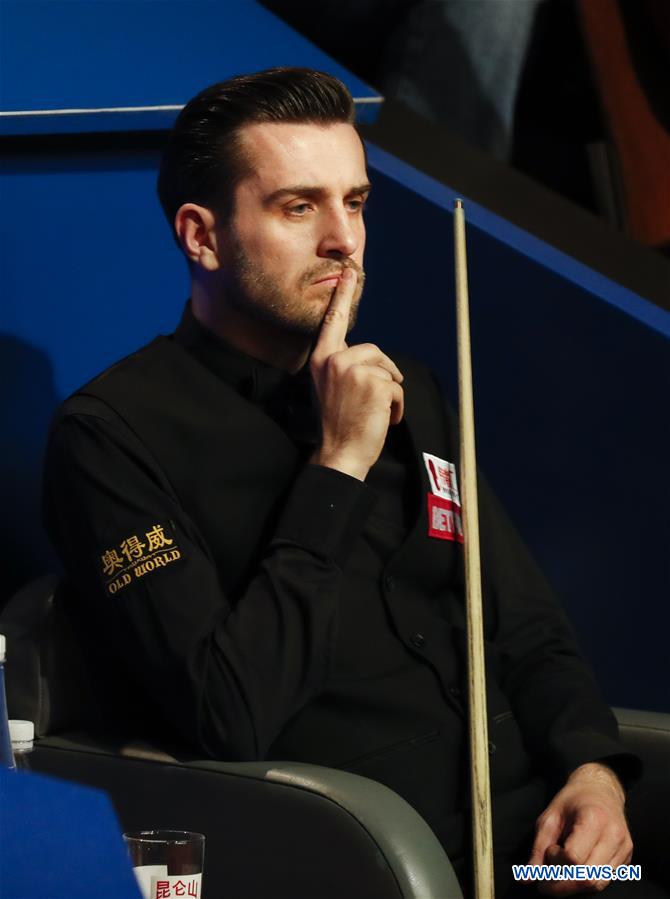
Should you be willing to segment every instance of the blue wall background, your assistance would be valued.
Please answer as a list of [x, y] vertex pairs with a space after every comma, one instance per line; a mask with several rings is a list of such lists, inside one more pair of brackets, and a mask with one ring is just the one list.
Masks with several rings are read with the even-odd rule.
[[[667, 467], [670, 447], [666, 397], [670, 388], [669, 314], [466, 200], [478, 461], [564, 604], [612, 704], [670, 710], [670, 668], [665, 647], [670, 624], [670, 523]], [[368, 293], [358, 326], [359, 337], [395, 346], [424, 360], [440, 374], [449, 397], [457, 404], [451, 217], [454, 192], [373, 147], [369, 157], [377, 177], [368, 218]]]
[[[667, 461], [670, 455], [667, 415], [669, 315], [473, 204], [466, 202], [479, 456], [481, 465], [564, 602], [612, 703], [670, 711], [670, 667], [665, 643], [670, 626], [670, 571]], [[3, 289], [0, 310], [0, 405], [2, 427], [0, 535], [6, 596], [24, 580], [56, 566], [39, 524], [39, 469], [48, 422], [57, 403], [83, 382], [116, 359], [175, 326], [188, 290], [187, 274], [155, 197], [156, 141], [138, 136], [135, 145], [59, 143], [4, 144], [0, 180], [0, 261]], [[410, 353], [432, 365], [455, 398], [451, 209], [454, 193], [377, 149], [369, 147], [373, 193], [368, 216], [368, 285], [356, 336]], [[338, 71], [304, 42], [289, 52], [267, 32], [274, 56], [261, 46], [263, 63], [312, 64]], [[210, 81], [232, 74], [223, 64], [211, 78], [211, 58], [199, 70], [194, 49], [187, 96]], [[110, 72], [123, 68], [102, 50], [101, 83], [108, 92]], [[258, 12], [254, 3], [234, 5], [252, 11], [251, 34]], [[166, 65], [159, 45], [153, 48], [155, 66]], [[68, 126], [74, 131], [88, 126], [80, 115]], [[253, 46], [248, 44], [248, 70], [256, 68]], [[62, 102], [50, 86], [49, 103]], [[65, 5], [73, 16], [81, 3]], [[42, 118], [33, 129], [45, 131]]]

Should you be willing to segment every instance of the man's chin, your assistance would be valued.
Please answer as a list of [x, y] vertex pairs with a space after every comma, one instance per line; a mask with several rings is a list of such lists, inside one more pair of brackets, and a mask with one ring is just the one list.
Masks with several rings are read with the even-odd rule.
[[334, 288], [322, 288], [321, 290], [313, 291], [309, 297], [304, 300], [301, 306], [283, 310], [277, 317], [285, 328], [299, 334], [311, 337], [318, 334], [324, 319], [325, 315], [334, 293]]
[[[266, 322], [273, 325], [278, 329], [292, 335], [310, 338], [314, 337], [319, 332], [327, 306], [326, 304], [323, 308], [312, 308], [309, 315], [305, 314], [299, 315], [288, 312], [280, 313], [275, 312], [263, 316]], [[320, 307], [321, 304], [314, 305]]]

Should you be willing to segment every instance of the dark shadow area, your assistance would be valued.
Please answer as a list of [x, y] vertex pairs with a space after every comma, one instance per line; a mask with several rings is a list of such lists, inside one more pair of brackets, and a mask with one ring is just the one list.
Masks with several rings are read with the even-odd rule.
[[310, 40], [360, 78], [376, 87], [378, 83], [381, 63], [387, 43], [395, 31], [401, 27], [412, 8], [416, 6], [415, 0], [360, 0], [356, 2], [337, 0], [322, 0], [318, 3], [308, 0], [261, 0], [262, 5]]
[[628, 44], [636, 74], [655, 116], [670, 134], [670, 98], [667, 87], [668, 71], [670, 67], [670, 4], [656, 0], [619, 0], [619, 5], [626, 30]]
[[572, 2], [547, 2], [539, 7], [523, 71], [516, 105], [511, 166], [593, 213], [599, 211], [587, 149], [589, 144], [604, 140], [605, 129], [575, 6]]
[[40, 505], [42, 460], [50, 420], [59, 401], [54, 382], [51, 361], [41, 350], [11, 335], [0, 334], [0, 416], [3, 422], [0, 461], [0, 540], [3, 577], [0, 587], [0, 607], [27, 580], [58, 569], [59, 564], [42, 527]]
[[155, 131], [82, 133], [68, 134], [41, 134], [0, 137], [0, 162], [3, 172], [9, 174], [24, 174], [32, 171], [61, 173], [85, 171], [119, 171], [156, 168], [156, 154], [162, 150], [167, 140], [168, 131]]

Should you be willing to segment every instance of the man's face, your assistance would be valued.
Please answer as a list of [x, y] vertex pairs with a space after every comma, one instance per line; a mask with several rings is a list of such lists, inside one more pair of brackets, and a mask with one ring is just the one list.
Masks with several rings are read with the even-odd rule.
[[316, 334], [338, 281], [337, 277], [346, 265], [358, 273], [358, 283], [349, 324], [353, 326], [364, 280], [362, 265], [365, 240], [363, 208], [369, 189], [362, 144], [353, 126], [342, 123], [324, 126], [310, 124], [266, 123], [247, 126], [240, 132], [242, 147], [252, 170], [235, 188], [233, 219], [223, 230], [229, 251], [225, 254], [223, 273], [226, 298], [238, 313], [302, 334]]

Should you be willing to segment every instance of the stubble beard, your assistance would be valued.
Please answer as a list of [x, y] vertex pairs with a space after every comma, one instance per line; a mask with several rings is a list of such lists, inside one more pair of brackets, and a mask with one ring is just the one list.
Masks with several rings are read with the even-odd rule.
[[366, 273], [358, 264], [349, 259], [337, 260], [326, 260], [302, 274], [294, 291], [285, 290], [260, 266], [250, 260], [236, 237], [232, 246], [232, 257], [227, 268], [226, 297], [232, 308], [244, 315], [273, 326], [300, 335], [313, 337], [318, 333], [334, 289], [329, 287], [311, 289], [307, 298], [306, 291], [318, 279], [351, 267], [357, 273], [358, 282], [350, 311], [348, 331], [355, 325]]

